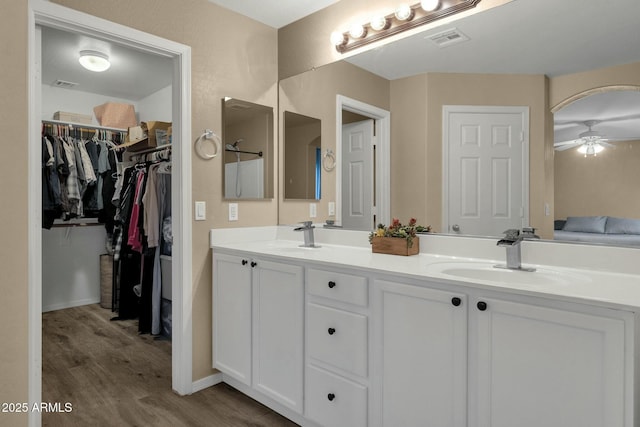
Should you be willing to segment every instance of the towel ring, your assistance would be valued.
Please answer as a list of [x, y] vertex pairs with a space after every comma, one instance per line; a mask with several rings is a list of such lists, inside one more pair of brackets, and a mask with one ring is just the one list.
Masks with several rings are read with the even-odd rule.
[[335, 167], [336, 165], [336, 161], [334, 152], [330, 149], [326, 149], [323, 155], [323, 166], [324, 170], [328, 172], [332, 171]]
[[[222, 145], [220, 137], [213, 131], [207, 128], [204, 133], [198, 137], [195, 143], [195, 150], [199, 157], [206, 160], [210, 160], [214, 158], [218, 155], [221, 150], [221, 145]], [[212, 140], [215, 151], [212, 153], [207, 153], [203, 148], [203, 142], [206, 140]]]

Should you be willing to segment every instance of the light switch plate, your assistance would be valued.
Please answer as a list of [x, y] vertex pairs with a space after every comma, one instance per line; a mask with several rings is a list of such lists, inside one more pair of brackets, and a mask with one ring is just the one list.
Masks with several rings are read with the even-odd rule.
[[315, 203], [310, 203], [309, 207], [310, 209], [309, 214], [311, 218], [316, 218], [317, 216], [317, 204]]
[[238, 219], [238, 204], [236, 203], [229, 203], [229, 221], [237, 221]]
[[195, 220], [197, 221], [201, 221], [206, 219], [206, 202], [202, 201], [196, 201], [195, 204]]
[[335, 216], [335, 202], [329, 202], [328, 205], [328, 215], [331, 216]]

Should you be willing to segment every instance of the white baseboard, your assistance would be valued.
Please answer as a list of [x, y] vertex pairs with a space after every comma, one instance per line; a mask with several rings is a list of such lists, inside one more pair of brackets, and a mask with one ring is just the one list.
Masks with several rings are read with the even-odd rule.
[[50, 304], [42, 307], [42, 312], [45, 312], [58, 310], [75, 307], [93, 304], [100, 303], [100, 299], [88, 298], [90, 299], [85, 299], [54, 304]]
[[203, 378], [192, 383], [192, 392], [194, 393], [215, 385], [222, 382], [223, 378], [221, 373], [217, 373], [204, 378]]

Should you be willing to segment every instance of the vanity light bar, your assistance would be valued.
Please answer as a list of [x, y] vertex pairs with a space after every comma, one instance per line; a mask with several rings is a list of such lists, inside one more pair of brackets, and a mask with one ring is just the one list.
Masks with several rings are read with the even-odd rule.
[[374, 17], [368, 24], [353, 24], [347, 32], [335, 32], [331, 34], [331, 42], [339, 53], [344, 53], [359, 48], [368, 44], [400, 33], [461, 12], [475, 7], [481, 0], [425, 0], [411, 6], [406, 4], [402, 5], [393, 13], [383, 16]]

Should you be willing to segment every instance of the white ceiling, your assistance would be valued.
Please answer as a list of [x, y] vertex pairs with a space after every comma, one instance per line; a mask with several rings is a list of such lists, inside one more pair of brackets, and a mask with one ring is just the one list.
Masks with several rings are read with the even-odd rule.
[[340, 0], [267, 0], [263, 1], [259, 0], [208, 0], [213, 3], [241, 14], [275, 28], [280, 28], [298, 20], [339, 1]]
[[[57, 80], [62, 80], [77, 83], [73, 90], [95, 93], [107, 96], [137, 101], [163, 88], [172, 84], [173, 67], [172, 60], [168, 58], [136, 50], [116, 44], [88, 38], [85, 36], [42, 26], [42, 83], [51, 85]], [[78, 61], [80, 50], [88, 48], [96, 49], [109, 55], [112, 64], [109, 70], [99, 73], [92, 72], [83, 68]]]

